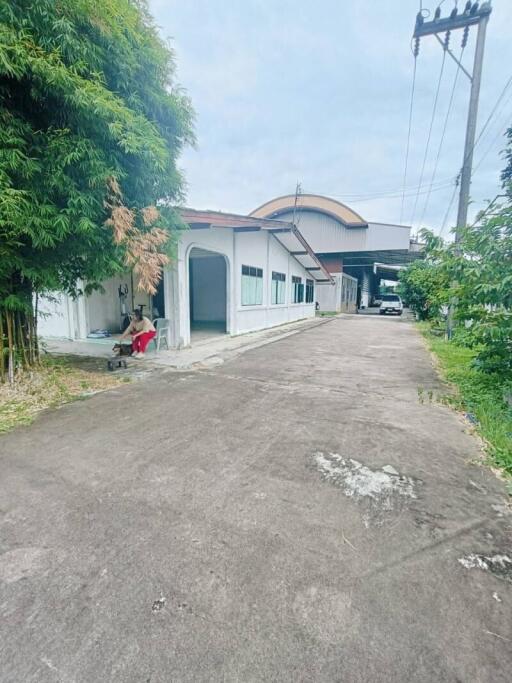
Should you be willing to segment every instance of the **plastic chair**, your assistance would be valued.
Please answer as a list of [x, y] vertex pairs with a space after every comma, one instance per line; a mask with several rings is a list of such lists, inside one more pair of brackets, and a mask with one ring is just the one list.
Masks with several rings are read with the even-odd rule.
[[168, 334], [170, 327], [170, 323], [169, 319], [161, 318], [157, 318], [153, 320], [153, 324], [156, 329], [156, 333], [155, 337], [151, 340], [155, 345], [156, 351], [159, 352], [161, 343], [163, 341], [169, 350], [168, 339]]

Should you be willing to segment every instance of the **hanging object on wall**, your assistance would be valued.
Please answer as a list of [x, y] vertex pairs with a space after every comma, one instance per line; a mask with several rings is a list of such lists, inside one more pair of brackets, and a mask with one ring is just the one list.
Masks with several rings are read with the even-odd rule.
[[120, 284], [118, 288], [118, 293], [120, 304], [120, 327], [123, 332], [129, 324], [130, 320], [127, 309], [126, 302], [128, 295], [129, 289], [127, 284]]

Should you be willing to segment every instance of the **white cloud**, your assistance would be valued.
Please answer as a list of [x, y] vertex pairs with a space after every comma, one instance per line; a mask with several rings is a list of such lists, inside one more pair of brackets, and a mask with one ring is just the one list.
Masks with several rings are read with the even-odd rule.
[[[314, 3], [298, 3], [287, 0], [228, 0], [212, 3], [207, 0], [150, 0], [150, 7], [164, 36], [174, 36], [180, 81], [188, 89], [197, 112], [198, 151], [188, 150], [181, 159], [189, 184], [189, 205], [246, 212], [274, 196], [293, 191], [297, 179], [308, 189], [324, 193], [365, 195], [402, 187], [412, 65], [410, 38], [418, 5], [416, 0], [389, 0], [385, 2], [319, 0]], [[489, 23], [479, 123], [484, 123], [509, 74], [512, 52], [509, 29], [512, 24], [512, 2], [497, 0]], [[418, 69], [408, 185], [418, 184], [442, 51], [433, 39], [422, 41]], [[512, 122], [512, 101], [501, 110], [474, 153], [476, 162], [489, 150], [475, 174], [472, 191], [475, 212], [485, 197], [493, 197], [499, 190], [499, 174], [504, 162], [497, 154], [505, 142], [497, 134]], [[435, 180], [454, 178], [461, 164], [468, 95], [468, 80], [461, 76]], [[423, 181], [429, 183], [455, 68], [448, 57], [438, 113]], [[358, 202], [353, 207], [369, 219], [388, 221], [399, 220], [400, 197]], [[439, 227], [452, 193], [448, 187], [432, 194], [424, 222]], [[410, 220], [415, 197], [407, 197], [404, 223]], [[422, 214], [425, 195], [419, 195], [416, 221]], [[453, 33], [451, 45], [455, 51], [461, 34]], [[472, 53], [472, 41], [465, 52]]]

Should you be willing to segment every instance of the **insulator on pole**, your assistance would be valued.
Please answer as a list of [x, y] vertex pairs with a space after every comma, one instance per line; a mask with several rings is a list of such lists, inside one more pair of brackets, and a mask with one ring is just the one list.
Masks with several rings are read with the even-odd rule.
[[451, 31], [449, 30], [447, 31], [446, 31], [444, 43], [444, 48], [446, 51], [449, 47], [449, 43], [451, 34]]
[[462, 48], [465, 48], [467, 44], [469, 33], [469, 26], [466, 26], [464, 29], [461, 45]]
[[416, 37], [414, 43], [414, 47], [413, 51], [414, 57], [417, 57], [419, 53], [420, 43], [420, 38], [418, 37]]

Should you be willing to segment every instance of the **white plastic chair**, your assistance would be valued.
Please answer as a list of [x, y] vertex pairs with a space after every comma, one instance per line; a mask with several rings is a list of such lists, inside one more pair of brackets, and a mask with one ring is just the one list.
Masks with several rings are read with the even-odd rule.
[[169, 319], [161, 318], [157, 318], [153, 320], [153, 324], [156, 329], [156, 333], [155, 337], [151, 340], [155, 345], [156, 351], [159, 352], [162, 341], [165, 342], [167, 349], [169, 349], [168, 340], [168, 335], [170, 327], [170, 323]]

